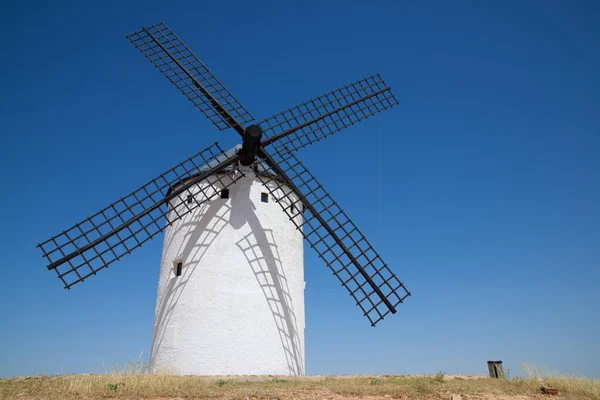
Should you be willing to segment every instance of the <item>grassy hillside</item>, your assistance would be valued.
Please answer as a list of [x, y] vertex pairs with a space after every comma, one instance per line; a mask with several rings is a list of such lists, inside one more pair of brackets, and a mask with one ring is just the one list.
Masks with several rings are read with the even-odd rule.
[[501, 380], [482, 377], [446, 376], [440, 373], [434, 376], [329, 376], [304, 377], [295, 379], [274, 377], [255, 377], [251, 376], [215, 378], [124, 373], [111, 374], [23, 377], [0, 380], [0, 399], [104, 399], [109, 398], [132, 399], [197, 399], [201, 398], [222, 399], [374, 399], [378, 398], [415, 399], [454, 399], [469, 400], [474, 399], [489, 400], [496, 399], [505, 400], [546, 399], [600, 400], [600, 381], [577, 378], [545, 378], [544, 381], [560, 389], [559, 397], [540, 394], [540, 381], [536, 378]]

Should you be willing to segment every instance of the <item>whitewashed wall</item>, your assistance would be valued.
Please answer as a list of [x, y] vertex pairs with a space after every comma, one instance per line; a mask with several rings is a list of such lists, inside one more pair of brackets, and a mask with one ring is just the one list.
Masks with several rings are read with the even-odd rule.
[[[246, 176], [230, 187], [229, 199], [215, 199], [206, 203], [184, 218], [166, 229], [159, 281], [151, 355], [151, 365], [154, 372], [200, 375], [261, 374], [293, 375], [304, 374], [304, 333], [305, 329], [303, 251], [302, 235], [270, 195], [268, 204], [261, 202], [261, 192], [268, 192], [252, 171], [245, 169]], [[183, 259], [182, 275], [176, 278], [174, 260]]]

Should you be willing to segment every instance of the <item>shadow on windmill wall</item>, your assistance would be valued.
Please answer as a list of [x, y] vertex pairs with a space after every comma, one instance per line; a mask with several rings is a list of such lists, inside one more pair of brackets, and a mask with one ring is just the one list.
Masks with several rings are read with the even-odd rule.
[[[304, 374], [304, 364], [302, 346], [299, 339], [296, 321], [297, 321], [289, 288], [275, 239], [272, 230], [264, 229], [255, 212], [253, 201], [248, 202], [252, 183], [251, 179], [242, 179], [235, 187], [235, 195], [232, 199], [232, 206], [230, 223], [236, 229], [240, 229], [248, 222], [251, 232], [235, 244], [243, 253], [255, 276], [268, 304], [274, 320], [286, 358], [289, 374], [294, 375]], [[283, 212], [275, 202], [269, 204], [275, 208], [275, 212]]]
[[263, 228], [255, 214], [251, 214], [249, 221], [252, 231], [236, 244], [243, 252], [250, 265], [267, 301], [277, 328], [288, 366], [289, 374], [298, 375], [304, 374], [304, 366], [303, 355], [296, 322], [296, 318], [287, 280], [277, 249], [272, 230]]
[[[184, 260], [191, 260], [182, 271], [182, 275], [176, 278], [172, 277], [168, 279], [167, 288], [162, 291], [163, 295], [158, 301], [154, 324], [154, 343], [152, 344], [151, 363], [156, 352], [162, 345], [165, 337], [165, 330], [169, 323], [174, 309], [190, 278], [194, 274], [204, 255], [214, 240], [221, 232], [228, 222], [229, 208], [224, 203], [208, 202], [195, 212], [174, 223], [171, 229], [180, 230], [187, 230], [190, 226], [195, 228], [186, 233], [186, 237], [181, 243], [185, 245], [176, 252]], [[170, 247], [171, 242], [165, 242], [164, 248]], [[171, 239], [176, 237], [176, 233], [171, 235]], [[164, 257], [161, 261], [161, 265], [165, 262]], [[218, 213], [223, 208], [224, 212]]]
[[[169, 323], [174, 309], [192, 275], [201, 271], [196, 269], [200, 264], [205, 253], [228, 223], [237, 231], [248, 222], [251, 232], [235, 243], [247, 260], [265, 297], [273, 318], [285, 356], [289, 373], [293, 375], [304, 374], [303, 348], [300, 341], [292, 299], [274, 235], [272, 230], [265, 230], [256, 215], [252, 201], [249, 201], [252, 179], [241, 179], [235, 186], [229, 201], [231, 205], [221, 200], [207, 202], [197, 211], [177, 222], [170, 228], [176, 230], [169, 237], [176, 238], [178, 230], [188, 230], [193, 227], [186, 235], [182, 247], [177, 252], [183, 260], [192, 260], [186, 264], [181, 276], [169, 279], [163, 297], [158, 300], [154, 329], [154, 342], [152, 346], [151, 361], [165, 339], [165, 330]], [[283, 212], [274, 202], [270, 204], [278, 209], [274, 212]], [[165, 249], [171, 247], [171, 242], [164, 242]]]

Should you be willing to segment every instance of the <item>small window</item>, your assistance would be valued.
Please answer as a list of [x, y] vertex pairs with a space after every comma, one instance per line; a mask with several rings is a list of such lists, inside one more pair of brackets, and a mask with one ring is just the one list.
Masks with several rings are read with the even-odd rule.
[[292, 214], [295, 214], [296, 210], [295, 204], [292, 202], [290, 206], [290, 210]]
[[177, 261], [175, 270], [176, 268], [175, 275], [177, 276], [181, 276], [182, 272], [182, 268], [183, 262], [181, 261]]
[[188, 193], [187, 200], [187, 204], [192, 204], [193, 200], [193, 195], [189, 194]]
[[266, 193], [261, 193], [261, 201], [265, 203], [268, 203], [268, 194]]
[[221, 192], [220, 197], [221, 199], [225, 199], [229, 198], [229, 189], [222, 189]]

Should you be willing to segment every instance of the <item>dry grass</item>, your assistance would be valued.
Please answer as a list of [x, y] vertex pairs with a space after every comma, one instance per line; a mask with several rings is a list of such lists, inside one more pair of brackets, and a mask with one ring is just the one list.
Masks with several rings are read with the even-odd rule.
[[521, 367], [529, 379], [547, 383], [559, 389], [559, 393], [565, 393], [580, 399], [600, 399], [600, 381], [598, 380], [566, 375], [552, 372], [546, 368], [537, 366], [533, 364], [522, 364]]
[[[246, 376], [240, 377], [204, 377], [176, 376], [129, 372], [116, 372], [107, 374], [25, 377], [0, 380], [0, 399], [102, 399], [109, 398], [132, 399], [193, 399], [197, 398], [226, 399], [337, 399], [348, 398], [451, 399], [453, 395], [461, 395], [463, 400], [472, 399], [540, 399], [548, 397], [540, 393], [539, 373], [535, 372], [530, 377], [507, 380], [501, 380], [477, 377], [435, 375], [434, 376], [322, 376], [295, 378]], [[600, 400], [600, 381], [566, 377], [544, 378], [544, 381], [558, 387], [560, 391], [559, 399]]]

